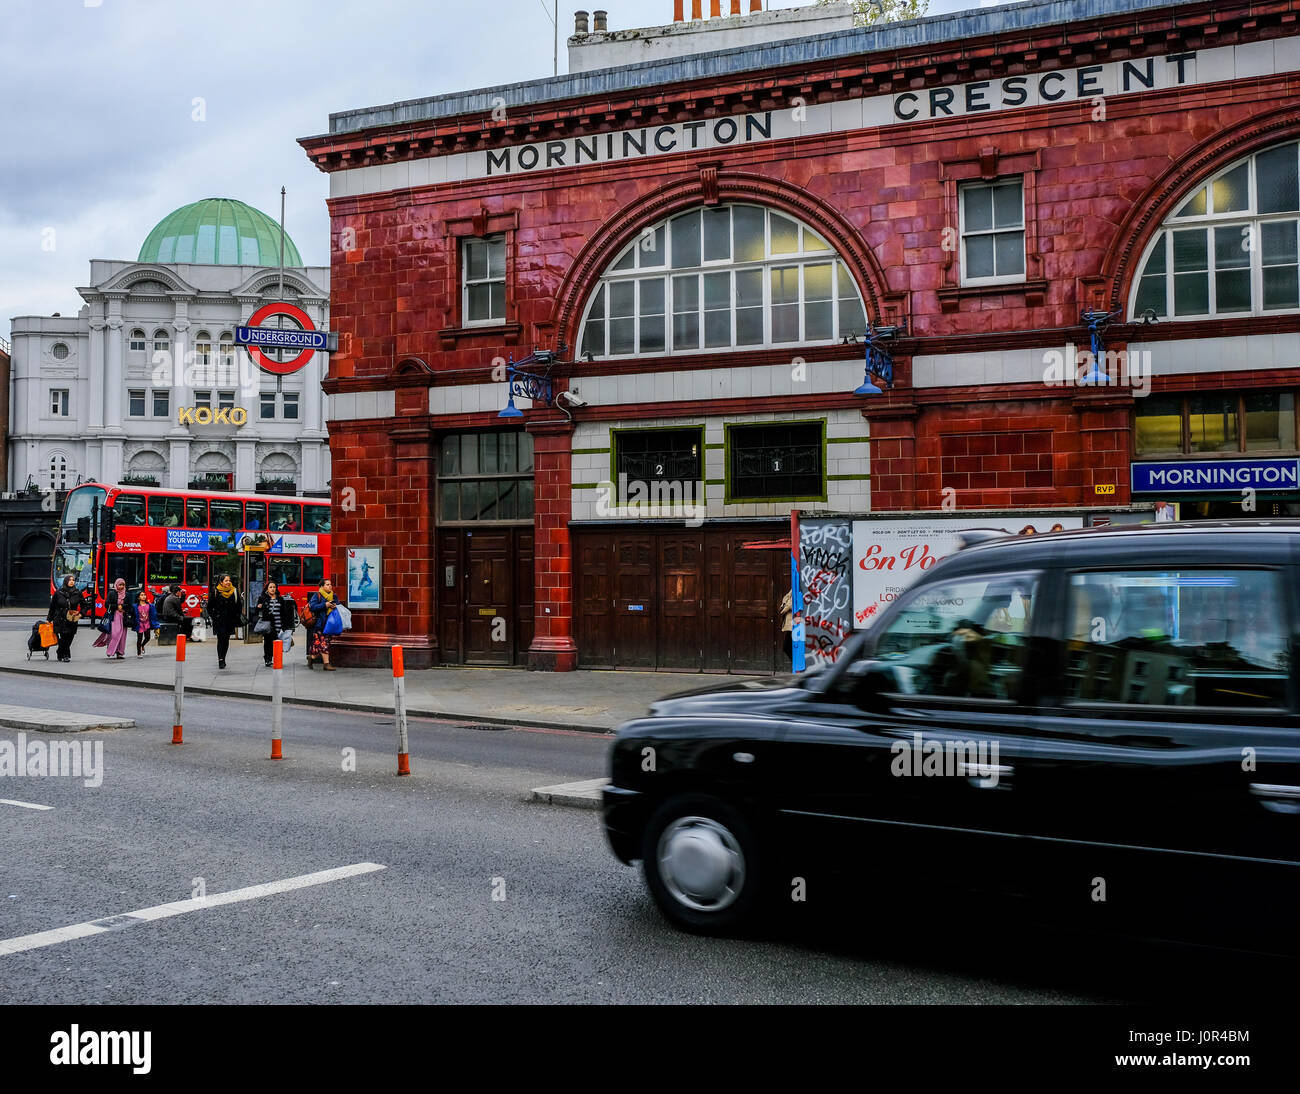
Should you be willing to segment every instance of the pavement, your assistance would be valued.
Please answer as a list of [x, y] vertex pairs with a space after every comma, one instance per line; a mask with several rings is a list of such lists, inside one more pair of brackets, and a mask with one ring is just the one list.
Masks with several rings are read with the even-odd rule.
[[68, 712], [11, 705], [0, 705], [0, 727], [50, 732], [85, 732], [135, 727], [136, 722], [131, 719], [94, 714], [77, 714]]
[[[579, 670], [565, 673], [542, 673], [510, 668], [438, 667], [405, 673], [408, 714], [515, 726], [609, 732], [625, 721], [645, 714], [653, 701], [681, 691], [751, 678], [701, 674]], [[21, 613], [28, 626], [0, 627], [0, 671], [169, 690], [175, 686], [175, 649], [150, 643], [143, 658], [135, 657], [133, 636], [128, 635], [126, 658], [112, 661], [92, 645], [96, 632], [84, 626], [73, 643], [71, 664], [60, 664], [37, 653], [27, 660], [26, 643], [34, 611], [6, 609], [4, 615]], [[333, 672], [307, 668], [302, 643], [296, 641], [282, 669], [282, 693], [286, 702], [373, 713], [393, 711], [393, 680], [388, 669], [341, 668]], [[263, 666], [261, 643], [231, 642], [226, 671], [217, 668], [215, 639], [188, 643], [184, 676], [186, 692], [242, 697], [271, 695], [273, 671]]]

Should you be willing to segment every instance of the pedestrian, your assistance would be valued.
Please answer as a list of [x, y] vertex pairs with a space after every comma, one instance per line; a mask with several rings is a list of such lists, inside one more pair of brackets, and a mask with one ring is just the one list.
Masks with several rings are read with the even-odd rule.
[[106, 654], [109, 659], [123, 659], [126, 642], [127, 623], [129, 608], [125, 579], [118, 578], [106, 597], [105, 610], [105, 618], [109, 625], [109, 638]]
[[52, 596], [47, 618], [53, 625], [57, 640], [57, 661], [62, 662], [71, 662], [70, 651], [71, 644], [76, 635], [81, 612], [82, 598], [75, 585], [75, 575], [69, 574], [64, 577], [61, 585]]
[[308, 606], [314, 620], [308, 631], [308, 662], [310, 667], [314, 660], [321, 661], [325, 670], [335, 672], [335, 667], [330, 662], [330, 636], [325, 633], [324, 625], [330, 613], [335, 607], [335, 596], [331, 580], [325, 578], [315, 593], [310, 596]]
[[165, 629], [174, 637], [180, 633], [189, 638], [191, 624], [184, 613], [182, 590], [179, 584], [172, 583], [168, 588], [161, 611], [161, 619]]
[[226, 667], [226, 658], [231, 636], [242, 621], [242, 601], [239, 593], [232, 583], [230, 576], [227, 574], [222, 576], [209, 600], [208, 609], [217, 641], [218, 667], [223, 671]]
[[133, 628], [136, 633], [136, 639], [137, 657], [142, 657], [144, 649], [150, 639], [153, 630], [160, 625], [155, 606], [149, 599], [146, 593], [143, 589], [138, 595], [135, 610]]
[[263, 634], [264, 664], [271, 668], [273, 664], [274, 643], [283, 638], [291, 638], [296, 622], [297, 609], [291, 597], [281, 596], [276, 582], [270, 579], [257, 603], [256, 612], [259, 622], [254, 629]]

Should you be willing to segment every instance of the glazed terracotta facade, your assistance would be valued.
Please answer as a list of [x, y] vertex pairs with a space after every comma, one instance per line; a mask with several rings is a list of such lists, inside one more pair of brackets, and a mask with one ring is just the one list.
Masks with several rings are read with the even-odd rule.
[[[449, 431], [498, 428], [506, 391], [493, 362], [563, 345], [574, 357], [584, 308], [604, 270], [645, 227], [681, 210], [740, 201], [784, 212], [816, 230], [848, 265], [872, 321], [900, 326], [894, 388], [870, 400], [851, 394], [862, 363], [862, 346], [829, 345], [579, 361], [556, 370], [558, 388], [671, 372], [785, 369], [794, 352], [848, 380], [834, 389], [770, 395], [726, 384], [697, 399], [656, 390], [563, 412], [541, 405], [524, 411], [535, 452], [535, 623], [528, 660], [531, 668], [568, 669], [580, 663], [573, 636], [572, 534], [577, 429], [606, 422], [737, 419], [776, 410], [785, 416], [851, 414], [869, 448], [869, 477], [851, 475], [855, 511], [934, 510], [953, 497], [958, 508], [1079, 508], [1127, 503], [1135, 394], [1129, 387], [1063, 387], [1009, 371], [1012, 354], [1037, 363], [1050, 348], [1087, 344], [1083, 310], [1125, 308], [1106, 334], [1107, 350], [1177, 340], [1292, 334], [1300, 330], [1298, 313], [1143, 325], [1128, 310], [1138, 264], [1161, 225], [1197, 182], [1250, 153], [1300, 137], [1300, 0], [1150, 6], [1107, 15], [1097, 3], [1078, 22], [967, 33], [930, 42], [612, 92], [507, 106], [503, 116], [431, 106], [426, 119], [348, 128], [300, 142], [323, 172], [342, 173], [492, 151], [595, 136], [728, 117], [780, 117], [802, 107], [887, 100], [896, 110], [892, 123], [762, 139], [604, 161], [415, 185], [405, 169], [389, 176], [409, 184], [332, 197], [331, 317], [341, 339], [325, 386], [333, 401], [357, 395], [329, 422], [339, 575], [349, 543], [384, 548], [384, 613], [356, 618], [356, 630], [340, 640], [340, 660], [377, 663], [400, 640], [412, 665], [438, 662], [436, 588], [441, 580], [433, 497], [439, 438]], [[1023, 178], [1026, 269], [1018, 284], [963, 286], [954, 240], [961, 183]], [[1141, 74], [1205, 50], [1267, 45], [1273, 71], [1095, 96], [1091, 66], [1132, 61]], [[471, 327], [461, 314], [461, 240], [492, 235], [505, 237], [505, 319]], [[1290, 382], [1298, 360], [1272, 368], [1153, 376], [1152, 391], [1272, 388]], [[1018, 75], [1027, 88], [1072, 87], [1070, 99], [982, 112], [984, 99]], [[971, 111], [928, 118], [935, 88], [951, 88]], [[366, 393], [391, 392], [392, 412], [365, 417]], [[449, 399], [451, 387], [477, 392], [495, 382], [499, 400]], [[977, 368], [986, 372], [944, 384], [944, 361]], [[776, 517], [768, 510], [734, 517]]]

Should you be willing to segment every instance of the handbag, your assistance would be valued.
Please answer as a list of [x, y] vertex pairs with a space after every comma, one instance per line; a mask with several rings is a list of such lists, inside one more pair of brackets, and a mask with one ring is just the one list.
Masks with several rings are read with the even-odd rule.
[[111, 633], [111, 623], [107, 616], [98, 622], [97, 629], [103, 634], [107, 635]]
[[292, 630], [285, 630], [280, 632], [279, 639], [281, 641], [283, 652], [287, 653], [293, 647], [293, 634]]
[[57, 638], [54, 632], [54, 628], [52, 622], [41, 622], [38, 629], [41, 646], [47, 648], [56, 644]]
[[341, 633], [343, 629], [341, 616], [336, 605], [330, 611], [326, 617], [321, 629], [322, 633], [327, 636], [335, 636]]
[[352, 616], [349, 608], [341, 604], [336, 604], [335, 609], [340, 617], [343, 631], [352, 630]]
[[79, 610], [71, 609], [66, 612], [65, 617], [66, 621], [74, 623], [79, 621], [81, 617]]
[[253, 628], [254, 634], [266, 635], [271, 633], [272, 624], [270, 620], [262, 619], [257, 622]]

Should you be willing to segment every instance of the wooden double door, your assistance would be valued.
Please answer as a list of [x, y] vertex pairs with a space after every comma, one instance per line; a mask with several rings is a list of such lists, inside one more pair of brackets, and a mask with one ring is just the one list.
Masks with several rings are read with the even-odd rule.
[[534, 529], [530, 526], [443, 529], [438, 534], [438, 634], [441, 658], [444, 663], [490, 665], [525, 665], [534, 630]]
[[727, 673], [772, 673], [785, 664], [778, 608], [790, 584], [789, 551], [745, 548], [743, 544], [780, 534], [781, 526], [766, 527], [638, 530], [573, 530], [575, 628], [579, 667]]

